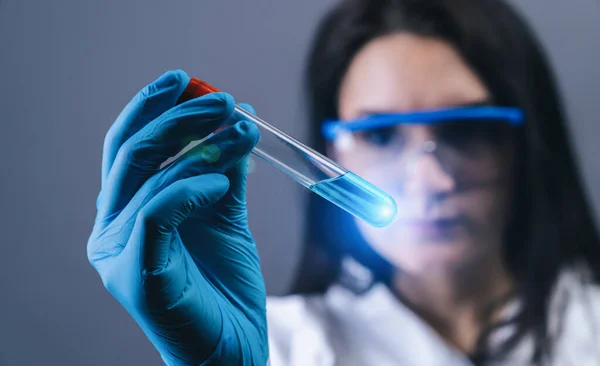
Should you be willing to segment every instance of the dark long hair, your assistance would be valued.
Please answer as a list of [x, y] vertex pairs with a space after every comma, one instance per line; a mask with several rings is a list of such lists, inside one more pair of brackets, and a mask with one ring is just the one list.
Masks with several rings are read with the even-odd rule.
[[[579, 177], [579, 172], [570, 144], [565, 115], [553, 76], [541, 46], [529, 27], [505, 2], [498, 0], [344, 0], [333, 8], [320, 23], [310, 54], [307, 71], [307, 89], [313, 146], [325, 153], [326, 143], [319, 133], [322, 120], [338, 117], [337, 102], [340, 84], [352, 59], [362, 47], [375, 38], [395, 32], [405, 32], [440, 39], [452, 45], [486, 85], [499, 105], [518, 106], [525, 111], [526, 124], [517, 137], [518, 161], [514, 211], [506, 236], [503, 259], [517, 283], [516, 291], [522, 302], [521, 311], [511, 320], [518, 331], [503, 344], [496, 356], [505, 354], [513, 348], [526, 333], [533, 334], [536, 344], [533, 361], [537, 363], [552, 350], [548, 328], [548, 303], [559, 274], [566, 267], [582, 262], [590, 267], [594, 283], [600, 278], [600, 255], [598, 236]], [[350, 256], [371, 270], [376, 281], [388, 282], [393, 272], [392, 266], [373, 251], [361, 237], [352, 219], [345, 213], [315, 195], [310, 195], [305, 246], [293, 293], [321, 293], [340, 277], [342, 257]], [[478, 357], [482, 359], [492, 356], [485, 350], [480, 350]]]

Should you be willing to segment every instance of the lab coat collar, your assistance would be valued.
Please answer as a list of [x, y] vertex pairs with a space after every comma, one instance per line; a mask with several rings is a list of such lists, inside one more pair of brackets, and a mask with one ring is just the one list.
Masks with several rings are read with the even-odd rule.
[[345, 314], [358, 325], [364, 324], [364, 332], [369, 334], [369, 343], [378, 344], [378, 349], [389, 349], [391, 357], [398, 354], [397, 363], [408, 366], [473, 366], [472, 362], [467, 357], [448, 345], [421, 319], [397, 299], [384, 284], [376, 284], [364, 295], [359, 296], [340, 286], [333, 286], [327, 293], [328, 301], [334, 309]]

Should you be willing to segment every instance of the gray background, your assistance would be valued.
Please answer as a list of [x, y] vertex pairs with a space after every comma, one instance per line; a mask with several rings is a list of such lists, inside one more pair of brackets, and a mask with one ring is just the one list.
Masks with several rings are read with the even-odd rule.
[[[209, 80], [242, 101], [252, 103], [260, 115], [302, 140], [307, 136], [301, 91], [302, 70], [308, 45], [316, 22], [333, 0], [278, 1], [274, 0], [232, 1], [181, 0], [169, 1], [0, 0], [0, 152], [3, 160], [0, 196], [0, 251], [0, 365], [161, 365], [158, 355], [128, 315], [105, 290], [86, 258], [85, 245], [92, 226], [100, 178], [101, 149], [105, 132], [128, 100], [144, 85], [169, 69], [182, 68], [192, 75]], [[585, 171], [586, 184], [597, 208], [600, 201], [600, 166], [593, 161], [598, 158], [597, 86], [600, 82], [600, 4], [595, 0], [519, 0], [519, 7], [523, 8], [548, 47], [567, 100], [577, 146]], [[259, 161], [249, 181], [250, 223], [260, 251], [269, 293], [284, 293], [296, 268], [303, 218], [305, 191], [283, 175]]]

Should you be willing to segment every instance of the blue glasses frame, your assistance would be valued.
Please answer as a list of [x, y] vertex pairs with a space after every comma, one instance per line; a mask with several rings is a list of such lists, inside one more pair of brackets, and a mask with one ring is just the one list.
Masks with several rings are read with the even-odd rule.
[[400, 124], [437, 124], [458, 119], [465, 121], [481, 122], [482, 120], [492, 122], [504, 121], [514, 126], [518, 126], [524, 124], [524, 113], [520, 108], [510, 107], [482, 106], [480, 107], [463, 107], [406, 113], [395, 113], [375, 114], [352, 121], [346, 122], [339, 120], [325, 120], [322, 126], [322, 134], [328, 140], [334, 140], [341, 130], [350, 132], [367, 130], [388, 127]]

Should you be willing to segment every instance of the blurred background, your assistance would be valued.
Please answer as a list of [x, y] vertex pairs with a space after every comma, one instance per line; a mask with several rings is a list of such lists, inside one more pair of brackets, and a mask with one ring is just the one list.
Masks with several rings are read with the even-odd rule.
[[[0, 151], [3, 161], [0, 195], [0, 230], [4, 239], [0, 243], [0, 365], [162, 365], [158, 354], [123, 308], [105, 291], [95, 270], [88, 264], [85, 247], [95, 216], [95, 202], [100, 186], [101, 149], [106, 131], [131, 97], [141, 88], [167, 70], [179, 68], [207, 80], [235, 96], [238, 101], [252, 103], [260, 116], [303, 141], [307, 134], [302, 88], [304, 60], [317, 21], [334, 0], [275, 1], [123, 0], [88, 1], [80, 0], [0, 0]], [[598, 112], [600, 76], [600, 2], [593, 0], [514, 0], [542, 38], [557, 71], [572, 123], [571, 127], [589, 195], [597, 209], [600, 205], [599, 123]], [[296, 269], [302, 236], [306, 191], [284, 175], [259, 160], [249, 179], [250, 224], [262, 258], [263, 269], [269, 294], [284, 294]]]

